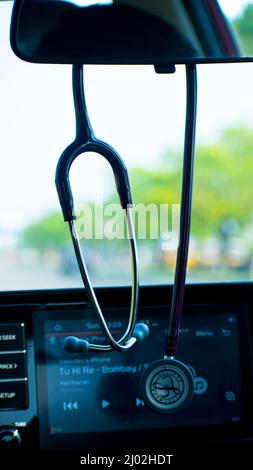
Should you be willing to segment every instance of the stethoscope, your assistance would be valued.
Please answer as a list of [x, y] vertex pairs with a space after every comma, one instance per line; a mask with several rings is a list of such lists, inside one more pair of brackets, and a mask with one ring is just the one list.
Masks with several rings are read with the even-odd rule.
[[[83, 71], [83, 65], [73, 65], [72, 74], [73, 92], [76, 120], [76, 138], [63, 152], [57, 165], [55, 182], [64, 219], [68, 224], [77, 262], [85, 289], [95, 313], [106, 342], [106, 345], [90, 343], [86, 340], [71, 336], [65, 338], [63, 345], [65, 350], [70, 353], [85, 353], [89, 351], [105, 352], [120, 351], [127, 351], [137, 343], [143, 341], [149, 334], [149, 327], [143, 322], [137, 323], [138, 295], [138, 270], [136, 242], [131, 213], [132, 202], [128, 172], [121, 158], [113, 148], [95, 137], [88, 115], [84, 92]], [[125, 213], [131, 255], [132, 277], [131, 303], [128, 323], [125, 332], [119, 340], [115, 339], [111, 333], [99, 304], [90, 280], [87, 268], [84, 260], [75, 222], [76, 218], [73, 197], [69, 179], [69, 174], [72, 163], [80, 155], [88, 152], [93, 152], [99, 154], [107, 160], [112, 168], [121, 205]], [[143, 399], [153, 410], [163, 413], [170, 413], [183, 408], [190, 402], [193, 394], [194, 384], [190, 369], [183, 363], [175, 359], [177, 348], [183, 306], [190, 231], [195, 140], [197, 97], [197, 74], [195, 65], [186, 65], [187, 101], [185, 142], [180, 221], [179, 241], [171, 308], [169, 327], [166, 334], [165, 353], [163, 358], [151, 364], [145, 371], [141, 378], [140, 387]]]

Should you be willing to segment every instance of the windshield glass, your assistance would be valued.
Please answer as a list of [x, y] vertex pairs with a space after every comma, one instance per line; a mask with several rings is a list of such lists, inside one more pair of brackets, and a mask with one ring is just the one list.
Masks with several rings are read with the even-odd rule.
[[[11, 51], [9, 43], [9, 30], [12, 2], [0, 2], [1, 59], [0, 91], [1, 165], [0, 188], [1, 213], [0, 226], [0, 290], [11, 290], [80, 287], [81, 283], [67, 228], [62, 219], [54, 183], [55, 168], [62, 151], [75, 137], [75, 127], [70, 66], [28, 64], [17, 59]], [[129, 169], [133, 197], [135, 204], [134, 213], [140, 263], [140, 283], [149, 284], [173, 282], [178, 233], [185, 116], [185, 67], [180, 65], [174, 75], [157, 75], [151, 66], [86, 66], [84, 70], [86, 97], [91, 120], [96, 136], [110, 144], [119, 152]], [[253, 118], [252, 95], [253, 65], [241, 63], [198, 66], [199, 99], [191, 245], [187, 282], [205, 282], [253, 279], [253, 217], [252, 194], [253, 160]], [[108, 165], [101, 157], [91, 154], [76, 161], [70, 173], [78, 214], [78, 228], [92, 281], [96, 285], [116, 285], [129, 284], [131, 280], [130, 260], [122, 213], [119, 207], [113, 176]], [[231, 15], [235, 20], [241, 17], [245, 2], [241, 2], [241, 9], [231, 9]], [[232, 2], [225, 2], [228, 10]]]

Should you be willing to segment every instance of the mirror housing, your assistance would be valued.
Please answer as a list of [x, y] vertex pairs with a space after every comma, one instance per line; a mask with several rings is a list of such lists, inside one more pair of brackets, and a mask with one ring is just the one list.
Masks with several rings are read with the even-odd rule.
[[51, 0], [15, 0], [11, 24], [11, 45], [14, 52], [20, 59], [31, 62], [40, 63], [73, 64], [148, 64], [157, 65], [222, 62], [249, 61], [253, 58], [244, 54], [229, 22], [223, 13], [217, 0], [178, 0], [174, 1], [164, 0], [116, 0], [103, 4], [90, 1], [88, 6], [80, 6], [81, 1]]

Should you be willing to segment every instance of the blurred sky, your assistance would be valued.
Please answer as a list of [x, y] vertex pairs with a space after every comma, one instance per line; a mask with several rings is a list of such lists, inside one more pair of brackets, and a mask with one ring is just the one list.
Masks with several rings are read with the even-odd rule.
[[[47, 212], [59, 207], [54, 184], [55, 167], [61, 152], [74, 138], [74, 116], [71, 89], [71, 66], [65, 66], [29, 64], [21, 61], [14, 56], [9, 45], [9, 27], [12, 2], [0, 2], [0, 61], [1, 65], [0, 86], [0, 142], [1, 162], [0, 185], [1, 216], [0, 229], [17, 230], [31, 221], [39, 218]], [[107, 141], [119, 151], [128, 166], [154, 166], [167, 148], [172, 147], [182, 152], [185, 115], [185, 77], [184, 66], [177, 67], [176, 75], [157, 76], [152, 67], [118, 67], [86, 66], [85, 71], [85, 83], [90, 116], [97, 136]], [[198, 67], [199, 95], [197, 142], [209, 142], [219, 137], [224, 128], [244, 124], [253, 127], [253, 63], [245, 64], [203, 65]], [[92, 156], [80, 160], [74, 166], [71, 176], [80, 199], [95, 200], [110, 192], [113, 182], [109, 169], [100, 158]], [[239, 0], [222, 0], [226, 13], [233, 16], [238, 14], [247, 1]]]
[[219, 0], [219, 2], [224, 12], [229, 18], [233, 18], [239, 15], [240, 13], [247, 4], [249, 4], [249, 0]]
[[[242, 9], [243, 6], [248, 3], [248, 0], [220, 0], [220, 3], [225, 13], [231, 18], [238, 15]], [[108, 4], [112, 3], [113, 0], [72, 0], [72, 2], [76, 4], [81, 6], [95, 4]]]

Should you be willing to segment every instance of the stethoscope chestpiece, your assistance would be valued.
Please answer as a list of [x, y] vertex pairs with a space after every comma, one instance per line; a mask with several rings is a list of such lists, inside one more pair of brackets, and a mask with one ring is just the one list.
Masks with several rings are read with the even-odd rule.
[[192, 399], [194, 388], [194, 383], [192, 375], [188, 367], [179, 361], [172, 358], [166, 358], [154, 362], [146, 369], [141, 378], [140, 386], [141, 388], [141, 392], [144, 402], [154, 411], [161, 413], [172, 413], [180, 411], [188, 405]]

